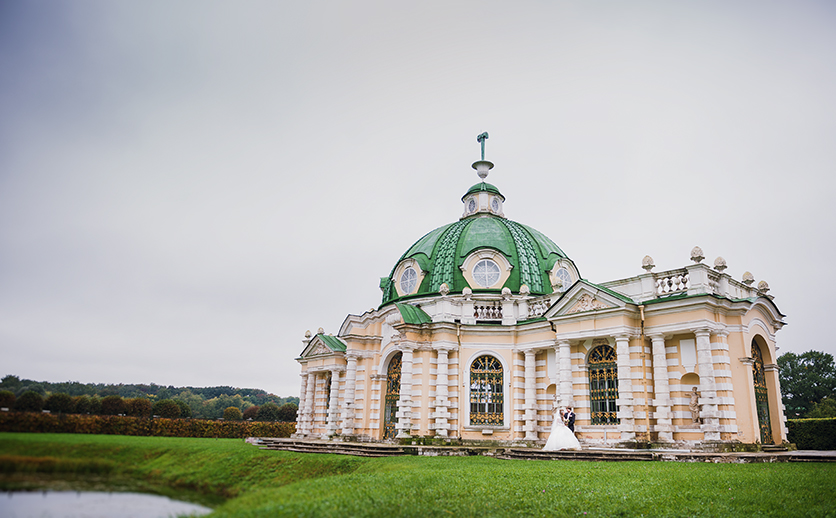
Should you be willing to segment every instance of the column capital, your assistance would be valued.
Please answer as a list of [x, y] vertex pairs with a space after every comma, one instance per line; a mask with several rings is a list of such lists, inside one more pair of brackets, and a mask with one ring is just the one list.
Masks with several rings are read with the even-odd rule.
[[730, 333], [729, 332], [724, 326], [723, 328], [715, 330], [711, 332], [712, 337], [716, 337], [722, 339], [724, 339], [728, 337]]
[[613, 335], [616, 341], [628, 341], [636, 336], [636, 335], [631, 334], [627, 333], [620, 333]]
[[457, 349], [458, 348], [454, 345], [448, 344], [434, 344], [436, 345], [432, 345], [432, 349], [436, 351], [437, 352], [446, 352], [448, 353]]
[[645, 335], [653, 341], [660, 341], [658, 340], [664, 341], [666, 337], [666, 335], [662, 333], [653, 333]]
[[698, 328], [693, 328], [692, 331], [696, 337], [710, 337], [712, 330], [710, 327], [696, 327]]
[[398, 350], [402, 352], [412, 352], [417, 348], [417, 344], [413, 342], [400, 342], [402, 343], [398, 344], [397, 349]]

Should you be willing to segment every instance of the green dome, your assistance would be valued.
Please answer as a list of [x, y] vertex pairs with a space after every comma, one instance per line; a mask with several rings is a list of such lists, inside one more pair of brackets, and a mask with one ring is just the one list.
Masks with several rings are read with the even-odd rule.
[[[461, 268], [468, 255], [477, 250], [491, 249], [501, 254], [511, 265], [510, 275], [502, 286], [488, 291], [498, 292], [505, 287], [518, 294], [521, 285], [526, 285], [532, 294], [547, 294], [553, 292], [548, 272], [559, 259], [570, 260], [555, 243], [543, 234], [529, 227], [496, 215], [483, 213], [472, 217], [468, 217], [436, 229], [423, 236], [402, 255], [388, 277], [381, 279], [382, 303], [386, 304], [399, 299], [394, 277], [399, 264], [408, 259], [413, 259], [426, 274], [416, 292], [408, 297], [437, 295], [442, 284], [447, 284], [451, 293], [460, 293], [469, 285], [462, 272]], [[483, 189], [491, 189], [493, 193], [500, 194], [491, 184], [481, 183], [470, 189], [468, 193]], [[473, 290], [479, 286], [470, 286]]]
[[491, 184], [485, 182], [481, 182], [474, 185], [463, 195], [462, 200], [472, 193], [479, 192], [487, 192], [495, 194], [501, 197], [504, 202], [505, 197], [501, 194], [497, 187]]

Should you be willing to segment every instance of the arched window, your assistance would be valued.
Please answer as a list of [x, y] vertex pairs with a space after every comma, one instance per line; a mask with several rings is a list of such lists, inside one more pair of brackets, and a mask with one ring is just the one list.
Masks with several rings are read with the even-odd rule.
[[470, 425], [504, 425], [503, 408], [503, 371], [501, 363], [498, 359], [492, 356], [485, 355], [477, 358], [471, 365], [470, 388]]
[[397, 414], [401, 377], [402, 353], [398, 351], [390, 360], [387, 372], [387, 380], [384, 406], [384, 439], [393, 439], [396, 435], [396, 425], [398, 421]]
[[591, 401], [591, 424], [618, 424], [616, 399], [618, 398], [618, 382], [616, 358], [616, 354], [613, 348], [605, 345], [594, 348], [589, 356], [588, 363], [590, 397]]
[[771, 424], [769, 408], [768, 393], [766, 382], [762, 352], [759, 346], [753, 338], [751, 348], [751, 352], [753, 360], [753, 379], [758, 419], [762, 444], [772, 444], [773, 440], [771, 430]]

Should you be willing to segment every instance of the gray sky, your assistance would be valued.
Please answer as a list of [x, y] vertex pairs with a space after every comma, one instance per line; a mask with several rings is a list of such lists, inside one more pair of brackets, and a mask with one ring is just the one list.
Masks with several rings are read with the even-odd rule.
[[281, 396], [298, 395], [298, 356], [306, 329], [336, 333], [347, 313], [360, 313], [381, 303], [378, 284], [408, 247], [426, 232], [460, 217], [462, 194], [478, 179], [469, 165], [480, 156], [476, 135], [488, 130], [487, 158], [497, 164], [488, 179], [506, 195], [505, 215], [546, 233], [576, 262], [583, 276], [596, 283], [640, 274], [643, 255], [652, 255], [659, 270], [685, 266], [692, 246], [701, 245], [710, 264], [721, 254], [738, 280], [746, 270], [768, 283], [789, 325], [777, 335], [781, 351], [836, 350], [828, 331], [834, 308], [829, 288], [836, 216], [836, 8], [832, 2], [559, 2], [209, 2], [9, 1], [0, 3], [0, 372], [40, 380], [260, 387]]

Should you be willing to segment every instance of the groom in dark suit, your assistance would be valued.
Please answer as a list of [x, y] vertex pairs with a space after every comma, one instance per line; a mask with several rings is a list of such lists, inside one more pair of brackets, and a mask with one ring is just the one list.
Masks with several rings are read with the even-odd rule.
[[572, 405], [567, 407], [567, 412], [565, 416], [566, 420], [566, 424], [570, 431], [574, 434], [575, 413], [574, 413]]

